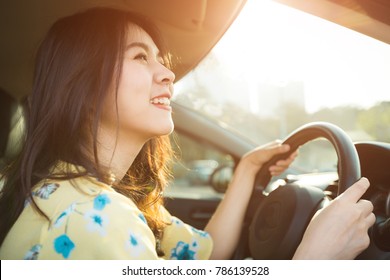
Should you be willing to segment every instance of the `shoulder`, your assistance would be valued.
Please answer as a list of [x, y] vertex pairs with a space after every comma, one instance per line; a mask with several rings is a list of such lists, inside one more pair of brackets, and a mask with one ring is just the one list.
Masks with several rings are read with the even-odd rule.
[[81, 178], [75, 180], [67, 181], [47, 182], [33, 191], [38, 195], [38, 205], [43, 206], [43, 210], [48, 212], [51, 222], [41, 254], [41, 258], [88, 259], [150, 259], [157, 258], [155, 251], [155, 239], [142, 214], [133, 201], [118, 193], [108, 186], [89, 179]]

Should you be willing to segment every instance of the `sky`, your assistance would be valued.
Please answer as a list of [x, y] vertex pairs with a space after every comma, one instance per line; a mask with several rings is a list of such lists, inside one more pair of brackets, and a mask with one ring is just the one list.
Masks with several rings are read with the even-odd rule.
[[[268, 0], [248, 0], [248, 2], [234, 23], [214, 49], [214, 53], [219, 60], [228, 62], [225, 70], [234, 78], [246, 79], [249, 84], [270, 81], [277, 83], [282, 83], [286, 81], [304, 81], [306, 111], [313, 112], [324, 107], [332, 107], [348, 104], [366, 108], [372, 106], [381, 101], [390, 101], [390, 45], [384, 43], [366, 36], [275, 2]], [[248, 44], [248, 37], [253, 38], [252, 42]]]

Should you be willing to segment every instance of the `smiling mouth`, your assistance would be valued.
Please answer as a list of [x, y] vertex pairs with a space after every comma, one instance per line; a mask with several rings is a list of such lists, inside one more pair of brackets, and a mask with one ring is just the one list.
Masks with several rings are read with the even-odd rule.
[[150, 101], [151, 104], [159, 105], [163, 105], [168, 106], [170, 105], [170, 99], [166, 97], [162, 97], [160, 98], [155, 98], [151, 100]]

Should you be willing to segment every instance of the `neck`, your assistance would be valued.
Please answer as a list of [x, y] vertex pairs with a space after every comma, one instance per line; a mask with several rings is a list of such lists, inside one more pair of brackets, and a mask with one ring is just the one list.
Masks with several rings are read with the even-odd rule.
[[135, 135], [126, 135], [120, 132], [120, 128], [118, 131], [113, 131], [110, 129], [101, 128], [99, 132], [98, 139], [98, 154], [100, 162], [110, 170], [118, 181], [122, 179], [125, 175], [132, 164], [145, 143], [146, 143], [147, 139], [141, 139]]

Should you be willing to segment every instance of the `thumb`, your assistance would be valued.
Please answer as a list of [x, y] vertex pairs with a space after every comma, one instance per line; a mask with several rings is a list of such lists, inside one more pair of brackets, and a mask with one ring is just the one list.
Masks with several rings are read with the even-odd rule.
[[362, 178], [356, 182], [346, 190], [338, 197], [336, 199], [348, 200], [349, 201], [355, 203], [360, 199], [367, 190], [369, 188], [370, 184], [367, 178], [364, 177]]
[[290, 146], [287, 144], [276, 144], [278, 145], [271, 146], [267, 148], [263, 149], [262, 155], [263, 153], [263, 159], [265, 162], [268, 161], [274, 157], [274, 156], [288, 152], [290, 150]]

